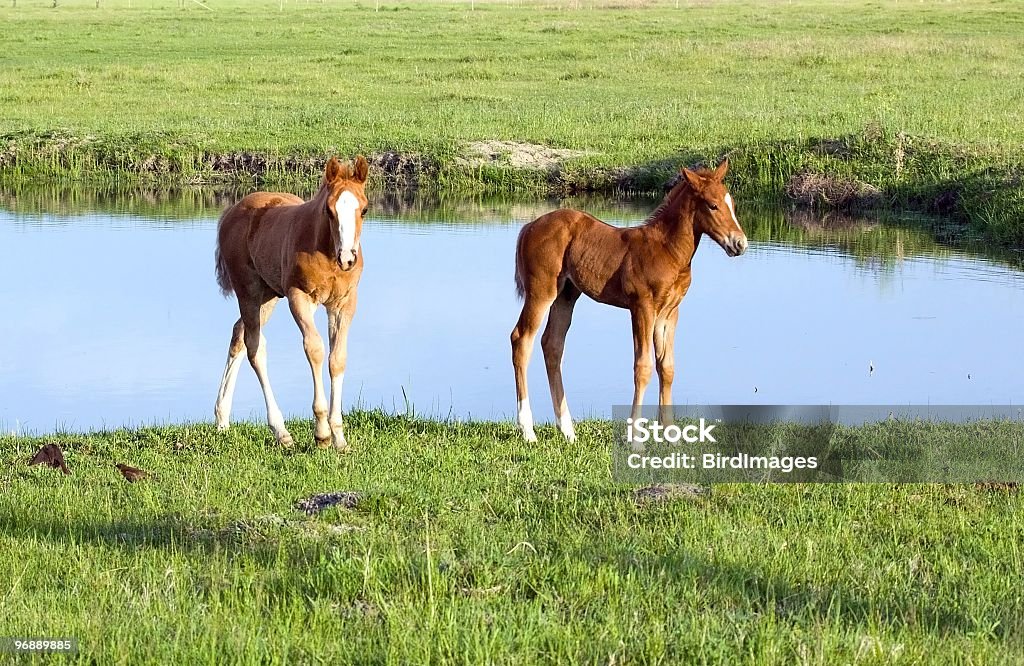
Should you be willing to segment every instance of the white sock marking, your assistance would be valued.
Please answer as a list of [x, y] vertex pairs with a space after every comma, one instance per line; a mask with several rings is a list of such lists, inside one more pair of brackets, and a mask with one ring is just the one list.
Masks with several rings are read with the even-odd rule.
[[529, 441], [536, 441], [536, 436], [534, 432], [532, 412], [528, 400], [523, 400], [518, 403], [518, 411], [517, 420], [525, 438]]

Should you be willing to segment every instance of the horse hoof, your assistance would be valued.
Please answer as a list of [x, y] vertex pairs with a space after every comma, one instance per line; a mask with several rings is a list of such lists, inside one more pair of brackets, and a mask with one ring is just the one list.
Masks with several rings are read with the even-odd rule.
[[340, 453], [347, 452], [350, 450], [346, 439], [340, 427], [332, 434], [331, 443], [336, 451]]
[[322, 449], [326, 449], [332, 447], [332, 438], [328, 436], [324, 438], [315, 437], [315, 441], [318, 448]]
[[534, 431], [531, 428], [531, 430], [523, 432], [523, 436], [524, 440], [528, 443], [537, 443], [538, 439]]
[[223, 423], [218, 423], [216, 426], [217, 431], [220, 432], [224, 432], [228, 430], [229, 428], [229, 423], [225, 422]]
[[293, 439], [290, 434], [286, 433], [286, 434], [278, 438], [279, 445], [285, 449], [289, 449], [293, 448]]

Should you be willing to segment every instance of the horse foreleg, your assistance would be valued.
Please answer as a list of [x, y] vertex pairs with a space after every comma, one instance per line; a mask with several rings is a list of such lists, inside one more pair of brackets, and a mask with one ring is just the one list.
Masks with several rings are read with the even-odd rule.
[[240, 300], [240, 306], [244, 331], [244, 342], [250, 364], [257, 376], [265, 398], [268, 424], [280, 445], [287, 448], [292, 446], [293, 440], [285, 425], [282, 413], [276, 402], [271, 387], [266, 367], [267, 349], [266, 340], [261, 331], [262, 326], [269, 318], [278, 299], [277, 297], [271, 297], [261, 303], [257, 302], [243, 304]]
[[298, 289], [291, 289], [288, 294], [289, 308], [303, 336], [303, 345], [312, 375], [314, 391], [312, 408], [315, 420], [315, 439], [319, 445], [326, 446], [330, 443], [331, 429], [328, 423], [328, 405], [324, 389], [322, 371], [324, 356], [324, 344], [315, 324], [314, 316], [317, 305], [308, 294]]
[[631, 415], [634, 420], [640, 418], [643, 398], [652, 373], [651, 348], [653, 336], [654, 320], [652, 308], [641, 306], [631, 310], [634, 348], [634, 394]]
[[678, 306], [670, 314], [663, 319], [658, 321], [655, 326], [654, 343], [656, 367], [659, 378], [659, 420], [664, 425], [671, 425], [674, 421], [674, 415], [671, 408], [672, 402], [671, 394], [674, 377], [674, 338], [679, 312]]
[[344, 451], [349, 448], [343, 431], [342, 398], [343, 379], [347, 363], [347, 344], [348, 330], [356, 309], [357, 297], [353, 292], [340, 307], [328, 309], [330, 344], [329, 372], [331, 379], [331, 389], [329, 422], [332, 444], [337, 451]]
[[541, 338], [541, 345], [544, 356], [553, 406], [559, 429], [569, 442], [576, 441], [576, 434], [565, 396], [561, 368], [566, 335], [571, 324], [574, 305], [581, 293], [569, 282], [550, 307], [547, 324]]
[[527, 371], [536, 334], [543, 319], [544, 313], [555, 298], [541, 299], [528, 293], [519, 319], [511, 334], [512, 358], [514, 370], [517, 396], [517, 422], [525, 440], [529, 442], [537, 442], [529, 399], [527, 381]]
[[229, 346], [228, 356], [221, 382], [215, 409], [216, 424], [219, 430], [224, 430], [229, 427], [230, 413], [238, 372], [241, 366], [242, 354], [245, 349], [244, 338], [244, 329], [241, 318], [234, 324], [231, 340]]

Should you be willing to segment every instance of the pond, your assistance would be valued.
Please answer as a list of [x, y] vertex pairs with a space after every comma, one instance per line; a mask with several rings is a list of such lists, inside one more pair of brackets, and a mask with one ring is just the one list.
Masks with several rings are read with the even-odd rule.
[[[742, 208], [737, 212], [752, 241], [747, 254], [732, 260], [708, 240], [695, 256], [693, 286], [683, 305], [676, 342], [677, 372], [674, 395], [678, 404], [1014, 404], [1021, 401], [1024, 358], [1016, 352], [1024, 325], [1024, 277], [1017, 258], [949, 248], [912, 225]], [[0, 280], [5, 300], [0, 324], [0, 424], [4, 432], [41, 433], [210, 420], [237, 305], [219, 294], [212, 271], [217, 214], [234, 197], [196, 190], [179, 193], [28, 192], [0, 197]], [[508, 336], [520, 312], [513, 285], [514, 245], [519, 226], [561, 203], [584, 208], [615, 224], [638, 224], [657, 202], [648, 200], [492, 201], [429, 201], [410, 198], [375, 201], [365, 224], [362, 243], [366, 261], [350, 343], [344, 405], [463, 419], [511, 419], [515, 400]], [[578, 304], [566, 346], [564, 373], [570, 407], [577, 418], [610, 416], [613, 405], [630, 401], [632, 388], [632, 351], [628, 313], [583, 299]], [[270, 378], [284, 414], [309, 419], [313, 391], [298, 331], [285, 304], [280, 304], [267, 328]], [[257, 381], [246, 363], [240, 374], [233, 418], [264, 421], [264, 406]], [[537, 420], [552, 419], [539, 344], [530, 367], [531, 395]], [[321, 311], [317, 320], [325, 336], [326, 318]], [[657, 399], [654, 383], [646, 398]]]

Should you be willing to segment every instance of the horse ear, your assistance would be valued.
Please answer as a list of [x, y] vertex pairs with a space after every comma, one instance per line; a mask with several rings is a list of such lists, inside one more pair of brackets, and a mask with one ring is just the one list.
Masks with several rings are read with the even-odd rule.
[[689, 169], [684, 167], [681, 173], [692, 187], [696, 190], [700, 190], [703, 186], [702, 177], [695, 172]]
[[341, 170], [341, 166], [336, 157], [332, 156], [328, 161], [325, 168], [324, 180], [328, 183], [333, 182], [338, 176]]
[[713, 176], [717, 181], [722, 182], [727, 172], [729, 167], [729, 163], [728, 158], [725, 158], [718, 166], [714, 172]]
[[368, 162], [362, 154], [359, 154], [356, 158], [354, 172], [354, 179], [361, 183], [365, 183], [367, 179], [369, 166]]

